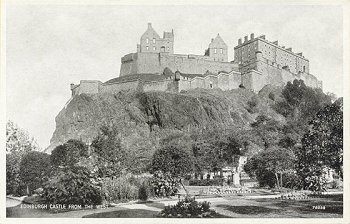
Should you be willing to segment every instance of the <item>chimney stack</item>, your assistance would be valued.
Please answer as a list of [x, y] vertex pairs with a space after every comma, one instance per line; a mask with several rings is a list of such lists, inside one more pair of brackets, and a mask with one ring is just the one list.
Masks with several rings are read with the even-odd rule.
[[148, 23], [148, 28], [152, 28], [152, 23]]
[[242, 43], [242, 39], [240, 37], [238, 40], [238, 45], [241, 45]]
[[253, 40], [254, 38], [254, 33], [251, 33], [250, 36], [250, 40]]
[[213, 37], [211, 40], [211, 44], [214, 40], [214, 39]]
[[245, 44], [248, 40], [248, 36], [245, 36], [244, 38], [244, 42]]

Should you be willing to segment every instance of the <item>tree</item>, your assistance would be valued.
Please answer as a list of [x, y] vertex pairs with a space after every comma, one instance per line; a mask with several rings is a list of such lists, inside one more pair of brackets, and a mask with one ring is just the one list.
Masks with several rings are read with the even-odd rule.
[[74, 169], [71, 167], [57, 168], [59, 169], [53, 171], [53, 174], [45, 184], [44, 187], [44, 196], [47, 202], [53, 204], [61, 204], [68, 205], [66, 204], [83, 205], [99, 205], [102, 201], [101, 184], [95, 174], [85, 167], [79, 166], [75, 166]]
[[99, 173], [100, 177], [118, 177], [123, 169], [126, 167], [125, 164], [127, 161], [127, 157], [126, 153], [122, 147], [120, 138], [118, 137], [118, 133], [115, 128], [107, 127], [108, 126], [103, 126], [100, 131], [99, 135], [94, 139], [91, 145], [93, 150], [96, 157], [96, 163], [99, 169]]
[[6, 128], [6, 151], [7, 153], [14, 152], [24, 152], [22, 153], [28, 152], [34, 150], [39, 150], [39, 147], [36, 142], [34, 138], [30, 138], [28, 132], [20, 128], [13, 122], [9, 120], [7, 123]]
[[45, 153], [34, 151], [26, 153], [21, 161], [20, 166], [20, 179], [22, 183], [26, 186], [27, 190], [27, 194], [31, 194], [32, 191], [40, 187], [42, 187], [45, 180], [50, 171], [51, 164], [50, 163], [50, 155]]
[[295, 157], [292, 151], [287, 149], [279, 148], [270, 148], [266, 150], [259, 153], [251, 158], [244, 167], [245, 172], [247, 172], [251, 177], [256, 177], [261, 185], [267, 185], [281, 187], [283, 186], [283, 175], [292, 171], [294, 167]]
[[193, 168], [193, 159], [191, 154], [181, 148], [179, 148], [172, 146], [166, 146], [166, 147], [158, 149], [153, 156], [151, 170], [153, 174], [160, 170], [163, 174], [168, 175], [175, 180], [176, 178], [183, 187], [187, 194], [187, 191], [184, 186], [181, 179], [185, 177], [188, 173], [192, 172]]
[[79, 140], [72, 139], [61, 145], [57, 146], [52, 152], [50, 157], [51, 163], [53, 166], [58, 167], [71, 167], [77, 164], [82, 158], [86, 158], [89, 157], [88, 149], [87, 145], [83, 142]]
[[315, 190], [325, 190], [325, 187], [323, 177], [324, 171], [331, 168], [335, 170], [342, 178], [343, 172], [343, 112], [341, 99], [331, 105], [327, 105], [321, 110], [314, 117], [309, 123], [309, 129], [302, 139], [302, 146], [295, 151], [298, 158], [297, 172], [303, 177], [306, 189], [311, 187]]
[[8, 121], [6, 128], [6, 193], [9, 194], [21, 195], [25, 193], [23, 184], [21, 184], [20, 175], [20, 163], [24, 155], [28, 152], [35, 150], [39, 150], [39, 147], [34, 139], [35, 138], [30, 138], [28, 133], [24, 130], [20, 128], [12, 121]]
[[331, 97], [323, 93], [321, 89], [314, 89], [305, 85], [304, 81], [295, 79], [293, 82], [288, 82], [282, 91], [282, 100], [275, 104], [275, 110], [286, 117], [289, 120], [298, 125], [301, 132], [304, 132], [308, 121], [320, 110], [323, 106], [331, 103]]
[[259, 115], [254, 123], [250, 124], [253, 129], [253, 133], [260, 137], [263, 143], [265, 149], [277, 145], [279, 140], [281, 137], [283, 126], [277, 121], [264, 115]]

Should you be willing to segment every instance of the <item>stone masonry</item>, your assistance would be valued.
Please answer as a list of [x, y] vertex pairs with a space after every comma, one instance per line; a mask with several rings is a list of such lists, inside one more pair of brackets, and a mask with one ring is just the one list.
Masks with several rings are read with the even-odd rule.
[[90, 94], [94, 94], [102, 92], [115, 93], [124, 90], [132, 90], [141, 89], [144, 91], [162, 91], [179, 92], [183, 90], [198, 88], [219, 88], [223, 90], [227, 90], [244, 87], [253, 91], [257, 92], [262, 89], [265, 85], [270, 84], [278, 86], [283, 86], [289, 81], [296, 79], [300, 79], [304, 81], [306, 85], [315, 88], [322, 88], [322, 82], [317, 79], [314, 75], [310, 74], [309, 60], [304, 57], [302, 53], [294, 53], [291, 48], [287, 48], [278, 45], [278, 41], [271, 42], [265, 39], [265, 35], [260, 36], [255, 38], [253, 34], [244, 37], [244, 41], [238, 39], [238, 44], [234, 49], [234, 61], [228, 63], [228, 47], [219, 34], [212, 39], [208, 47], [205, 51], [204, 55], [192, 55], [174, 54], [174, 31], [168, 32], [164, 32], [162, 39], [153, 28], [150, 22], [144, 34], [140, 37], [140, 42], [137, 46], [137, 52], [128, 54], [121, 58], [120, 76], [104, 83], [96, 80], [83, 80], [77, 85], [71, 84], [72, 97], [83, 93]]

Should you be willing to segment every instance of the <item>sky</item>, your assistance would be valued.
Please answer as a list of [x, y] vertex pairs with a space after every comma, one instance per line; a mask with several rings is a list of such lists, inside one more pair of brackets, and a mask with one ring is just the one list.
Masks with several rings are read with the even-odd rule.
[[229, 48], [229, 62], [234, 58], [233, 49], [239, 39], [254, 32], [256, 37], [265, 34], [268, 41], [278, 40], [280, 45], [293, 48], [294, 53], [302, 52], [310, 62], [310, 72], [323, 82], [323, 92], [332, 92], [339, 96], [343, 96], [343, 26], [341, 6], [331, 5], [248, 5], [201, 5], [154, 6], [98, 5], [8, 5], [6, 11], [6, 108], [7, 118], [13, 121], [35, 138], [42, 148], [46, 148], [55, 129], [55, 118], [71, 96], [70, 83], [78, 84], [80, 80], [98, 80], [105, 81], [119, 76], [120, 62], [122, 56], [126, 54], [136, 52], [136, 45], [147, 28], [147, 23], [151, 22], [154, 29], [162, 36], [163, 31], [175, 30], [174, 53], [203, 55], [211, 39], [219, 33]]

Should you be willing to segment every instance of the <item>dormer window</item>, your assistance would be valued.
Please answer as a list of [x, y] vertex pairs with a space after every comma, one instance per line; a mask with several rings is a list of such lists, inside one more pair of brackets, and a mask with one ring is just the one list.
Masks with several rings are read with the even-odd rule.
[[149, 43], [149, 39], [147, 37], [146, 41], [147, 45]]
[[153, 44], [157, 43], [156, 42], [155, 38], [153, 38]]

